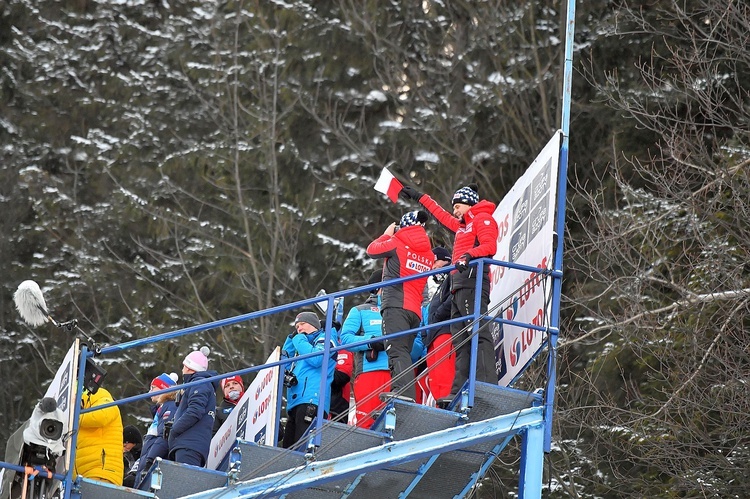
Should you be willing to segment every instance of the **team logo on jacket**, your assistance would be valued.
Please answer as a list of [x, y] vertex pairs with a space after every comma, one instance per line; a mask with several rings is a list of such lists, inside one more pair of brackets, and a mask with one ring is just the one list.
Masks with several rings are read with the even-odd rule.
[[426, 272], [432, 269], [432, 267], [417, 261], [410, 259], [406, 261], [405, 267], [408, 269], [413, 270], [418, 273]]
[[433, 262], [427, 259], [416, 253], [409, 251], [406, 256], [405, 268], [412, 270], [418, 273], [425, 272], [431, 270]]

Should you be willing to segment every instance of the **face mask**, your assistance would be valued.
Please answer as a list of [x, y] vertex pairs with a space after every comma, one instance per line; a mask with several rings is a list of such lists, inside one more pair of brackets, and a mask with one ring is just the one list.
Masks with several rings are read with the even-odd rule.
[[240, 397], [240, 392], [237, 390], [231, 390], [228, 395], [228, 399], [232, 401], [237, 401]]

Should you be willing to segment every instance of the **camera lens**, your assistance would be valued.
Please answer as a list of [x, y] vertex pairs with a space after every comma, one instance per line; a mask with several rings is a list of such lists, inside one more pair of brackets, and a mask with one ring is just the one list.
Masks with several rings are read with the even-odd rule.
[[292, 372], [287, 370], [286, 372], [285, 370], [283, 382], [286, 387], [289, 388], [296, 386], [298, 382], [296, 375]]
[[40, 424], [39, 431], [41, 436], [49, 440], [57, 440], [62, 437], [63, 429], [63, 423], [59, 421], [51, 419], [43, 419]]

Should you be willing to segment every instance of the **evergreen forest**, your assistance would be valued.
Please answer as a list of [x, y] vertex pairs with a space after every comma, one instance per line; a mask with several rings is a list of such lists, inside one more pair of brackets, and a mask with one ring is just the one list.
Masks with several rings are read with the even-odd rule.
[[[384, 166], [446, 207], [457, 187], [477, 182], [480, 196], [498, 203], [561, 124], [566, 1], [516, 0], [1, 0], [0, 11], [0, 377], [0, 443], [28, 418], [72, 342], [72, 335], [51, 325], [31, 327], [22, 322], [12, 300], [19, 283], [30, 278], [40, 284], [52, 315], [60, 321], [73, 319], [101, 344], [111, 345], [309, 298], [322, 289], [332, 291], [363, 285], [380, 263], [368, 258], [364, 248], [414, 203], [393, 203], [372, 188]], [[744, 0], [602, 0], [578, 3], [575, 29], [563, 289], [553, 449], [545, 459], [545, 498], [740, 498], [750, 489], [750, 177], [750, 4]], [[227, 326], [105, 358], [106, 386], [117, 399], [146, 392], [154, 375], [178, 370], [186, 353], [207, 344], [213, 369], [224, 372], [261, 364], [290, 331], [292, 315]], [[480, 498], [516, 497], [518, 464], [512, 451], [499, 459], [476, 492]], [[123, 423], [147, 426], [149, 407], [143, 402], [123, 409]], [[545, 385], [542, 362], [519, 381], [526, 389]], [[427, 228], [435, 245], [450, 246], [453, 236], [433, 224]]]

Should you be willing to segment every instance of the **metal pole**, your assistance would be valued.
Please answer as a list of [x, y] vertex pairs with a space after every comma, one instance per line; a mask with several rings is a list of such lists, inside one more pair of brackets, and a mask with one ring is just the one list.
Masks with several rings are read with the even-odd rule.
[[561, 125], [562, 135], [559, 170], [556, 226], [557, 242], [554, 259], [554, 271], [558, 271], [553, 279], [553, 291], [552, 308], [550, 320], [551, 327], [549, 341], [549, 355], [547, 367], [548, 385], [545, 391], [544, 410], [545, 408], [544, 451], [548, 453], [551, 449], [552, 418], [554, 406], [556, 379], [557, 346], [559, 326], [560, 303], [562, 284], [562, 271], [567, 179], [570, 115], [572, 87], [573, 57], [573, 46], [575, 30], [575, 14], [576, 0], [568, 0], [566, 19], [565, 50], [562, 112], [561, 117]]
[[327, 378], [327, 374], [329, 366], [331, 345], [332, 328], [334, 309], [334, 297], [329, 294], [327, 305], [325, 324], [325, 339], [324, 352], [321, 367], [321, 375], [315, 431], [313, 443], [316, 447], [320, 447], [321, 443], [321, 432], [324, 422], [324, 415], [329, 389], [330, 391], [330, 383]]
[[73, 424], [71, 428], [71, 449], [68, 468], [64, 484], [65, 488], [64, 495], [64, 499], [70, 499], [74, 478], [73, 473], [75, 466], [76, 451], [78, 435], [80, 414], [86, 363], [86, 359], [91, 355], [88, 350], [87, 346], [83, 345], [80, 352], [79, 358], [78, 373], [76, 381], [76, 397], [71, 402], [73, 410]]
[[474, 308], [474, 313], [470, 316], [470, 320], [475, 321], [472, 330], [470, 363], [468, 377], [469, 386], [468, 403], [468, 407], [473, 407], [475, 390], [478, 348], [480, 321], [476, 319], [482, 316], [481, 306], [483, 278], [483, 273], [484, 259], [480, 259], [476, 268], [477, 275], [475, 287]]

